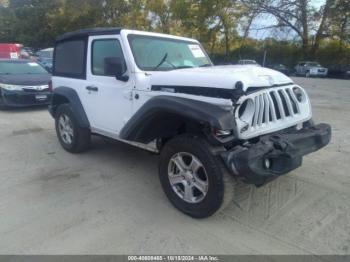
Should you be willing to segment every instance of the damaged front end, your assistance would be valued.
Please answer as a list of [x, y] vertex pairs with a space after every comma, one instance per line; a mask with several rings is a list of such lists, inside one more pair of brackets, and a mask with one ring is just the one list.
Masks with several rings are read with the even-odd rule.
[[317, 125], [305, 125], [301, 130], [291, 129], [287, 131], [261, 136], [257, 143], [246, 143], [220, 154], [229, 170], [239, 177], [243, 182], [260, 186], [268, 182], [301, 166], [303, 156], [316, 151], [327, 145], [331, 138], [331, 127], [327, 124], [321, 124]]

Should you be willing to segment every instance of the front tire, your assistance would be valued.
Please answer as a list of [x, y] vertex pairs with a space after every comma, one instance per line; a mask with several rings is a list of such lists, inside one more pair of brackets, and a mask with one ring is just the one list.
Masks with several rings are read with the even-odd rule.
[[55, 116], [55, 121], [56, 133], [60, 143], [63, 148], [67, 151], [71, 153], [79, 153], [85, 151], [89, 148], [91, 141], [91, 134], [89, 129], [80, 127], [69, 104], [61, 104], [57, 109]]
[[204, 139], [200, 137], [178, 136], [166, 143], [161, 152], [159, 168], [159, 175], [161, 184], [166, 195], [170, 201], [177, 209], [190, 216], [196, 218], [205, 218], [210, 216], [231, 202], [233, 195], [234, 181], [231, 175], [225, 170], [221, 159], [212, 153], [212, 146]]

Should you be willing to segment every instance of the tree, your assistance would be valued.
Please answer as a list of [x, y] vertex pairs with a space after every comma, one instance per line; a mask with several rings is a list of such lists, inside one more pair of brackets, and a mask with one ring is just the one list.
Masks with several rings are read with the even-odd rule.
[[145, 7], [146, 9], [149, 13], [150, 17], [150, 21], [152, 24], [153, 28], [158, 29], [163, 33], [167, 33], [169, 34], [172, 30], [172, 24], [173, 20], [172, 15], [171, 4], [172, 2], [168, 0], [163, 1], [155, 0], [148, 0]]
[[328, 29], [328, 34], [332, 36], [334, 37], [332, 38], [338, 38], [340, 42], [340, 46], [342, 47], [346, 44], [350, 44], [350, 1], [346, 0], [335, 0], [333, 4], [330, 7], [329, 14], [330, 12], [330, 18], [327, 22], [326, 28]]
[[3, 11], [6, 15], [1, 17], [6, 21], [5, 24], [1, 24], [2, 30], [7, 30], [7, 40], [13, 42], [25, 43], [33, 47], [38, 47], [45, 46], [53, 40], [50, 37], [50, 29], [47, 25], [47, 15], [49, 11], [56, 8], [59, 0], [46, 1], [34, 0], [10, 0], [5, 8], [3, 6]]
[[105, 24], [109, 26], [113, 26], [129, 28], [133, 29], [146, 30], [150, 30], [150, 24], [147, 18], [148, 13], [145, 7], [145, 0], [105, 0], [103, 3], [103, 8]]
[[[319, 47], [320, 41], [328, 35], [325, 34], [326, 24], [330, 16], [330, 9], [334, 1], [335, 0], [326, 0], [325, 4], [318, 9], [312, 6], [310, 0], [254, 0], [250, 1], [246, 0], [241, 0], [247, 7], [252, 12], [260, 14], [267, 14], [274, 17], [276, 19], [276, 23], [268, 27], [282, 30], [287, 28], [291, 29], [301, 40], [305, 58], [310, 54], [309, 52], [311, 49], [311, 54], [313, 57]], [[314, 40], [310, 49], [310, 38], [314, 31]]]

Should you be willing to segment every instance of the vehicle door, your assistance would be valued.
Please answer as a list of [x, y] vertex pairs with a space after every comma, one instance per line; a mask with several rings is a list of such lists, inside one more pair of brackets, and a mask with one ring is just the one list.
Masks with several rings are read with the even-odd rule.
[[106, 64], [108, 60], [116, 58], [123, 61], [123, 71], [125, 75], [130, 75], [125, 58], [120, 38], [120, 36], [114, 35], [109, 36], [91, 36], [88, 41], [87, 68], [87, 73], [86, 86], [82, 93], [83, 99], [81, 100], [86, 111], [93, 131], [101, 132], [115, 136], [118, 135], [121, 129], [131, 116], [132, 112], [132, 95], [133, 79], [123, 80], [117, 80], [115, 74], [109, 72]]

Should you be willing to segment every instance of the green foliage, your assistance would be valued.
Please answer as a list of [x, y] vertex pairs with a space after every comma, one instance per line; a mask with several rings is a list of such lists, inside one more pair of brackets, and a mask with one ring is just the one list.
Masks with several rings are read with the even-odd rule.
[[[0, 0], [0, 42], [14, 42], [23, 44], [37, 49], [52, 46], [56, 37], [66, 32], [89, 27], [113, 26], [166, 33], [191, 37], [199, 40], [217, 63], [229, 62], [233, 63], [240, 59], [254, 59], [261, 63], [265, 50], [267, 54], [267, 64], [280, 63], [292, 66], [298, 61], [303, 59], [306, 50], [302, 48], [303, 42], [289, 41], [285, 42], [268, 39], [262, 41], [246, 38], [251, 20], [256, 14], [257, 10], [252, 8], [252, 3], [268, 2], [272, 0], [256, 0], [252, 1], [238, 0]], [[349, 15], [350, 9], [348, 0], [326, 0], [332, 1], [329, 7], [329, 12], [324, 22], [327, 33], [330, 37], [321, 39], [319, 46], [315, 53], [315, 58], [325, 65], [332, 63], [350, 64], [349, 45], [350, 38], [349, 27]], [[238, 28], [244, 29], [244, 37], [239, 36]], [[291, 9], [283, 11], [293, 12], [298, 10]], [[307, 41], [312, 42], [311, 36]], [[323, 16], [321, 10], [319, 16]]]
[[[214, 62], [218, 64], [225, 63], [235, 63], [241, 59], [253, 59], [262, 65], [263, 61], [264, 53], [266, 50], [266, 63], [265, 65], [280, 64], [280, 63], [292, 68], [300, 61], [304, 60], [303, 51], [301, 44], [283, 41], [277, 41], [273, 39], [267, 39], [263, 41], [259, 41], [251, 39], [247, 39], [245, 45], [230, 52], [229, 57], [225, 57], [222, 53], [217, 53], [212, 56]], [[350, 65], [350, 45], [344, 46], [337, 40], [324, 40], [316, 54], [314, 59], [326, 67], [333, 67], [336, 65]]]

